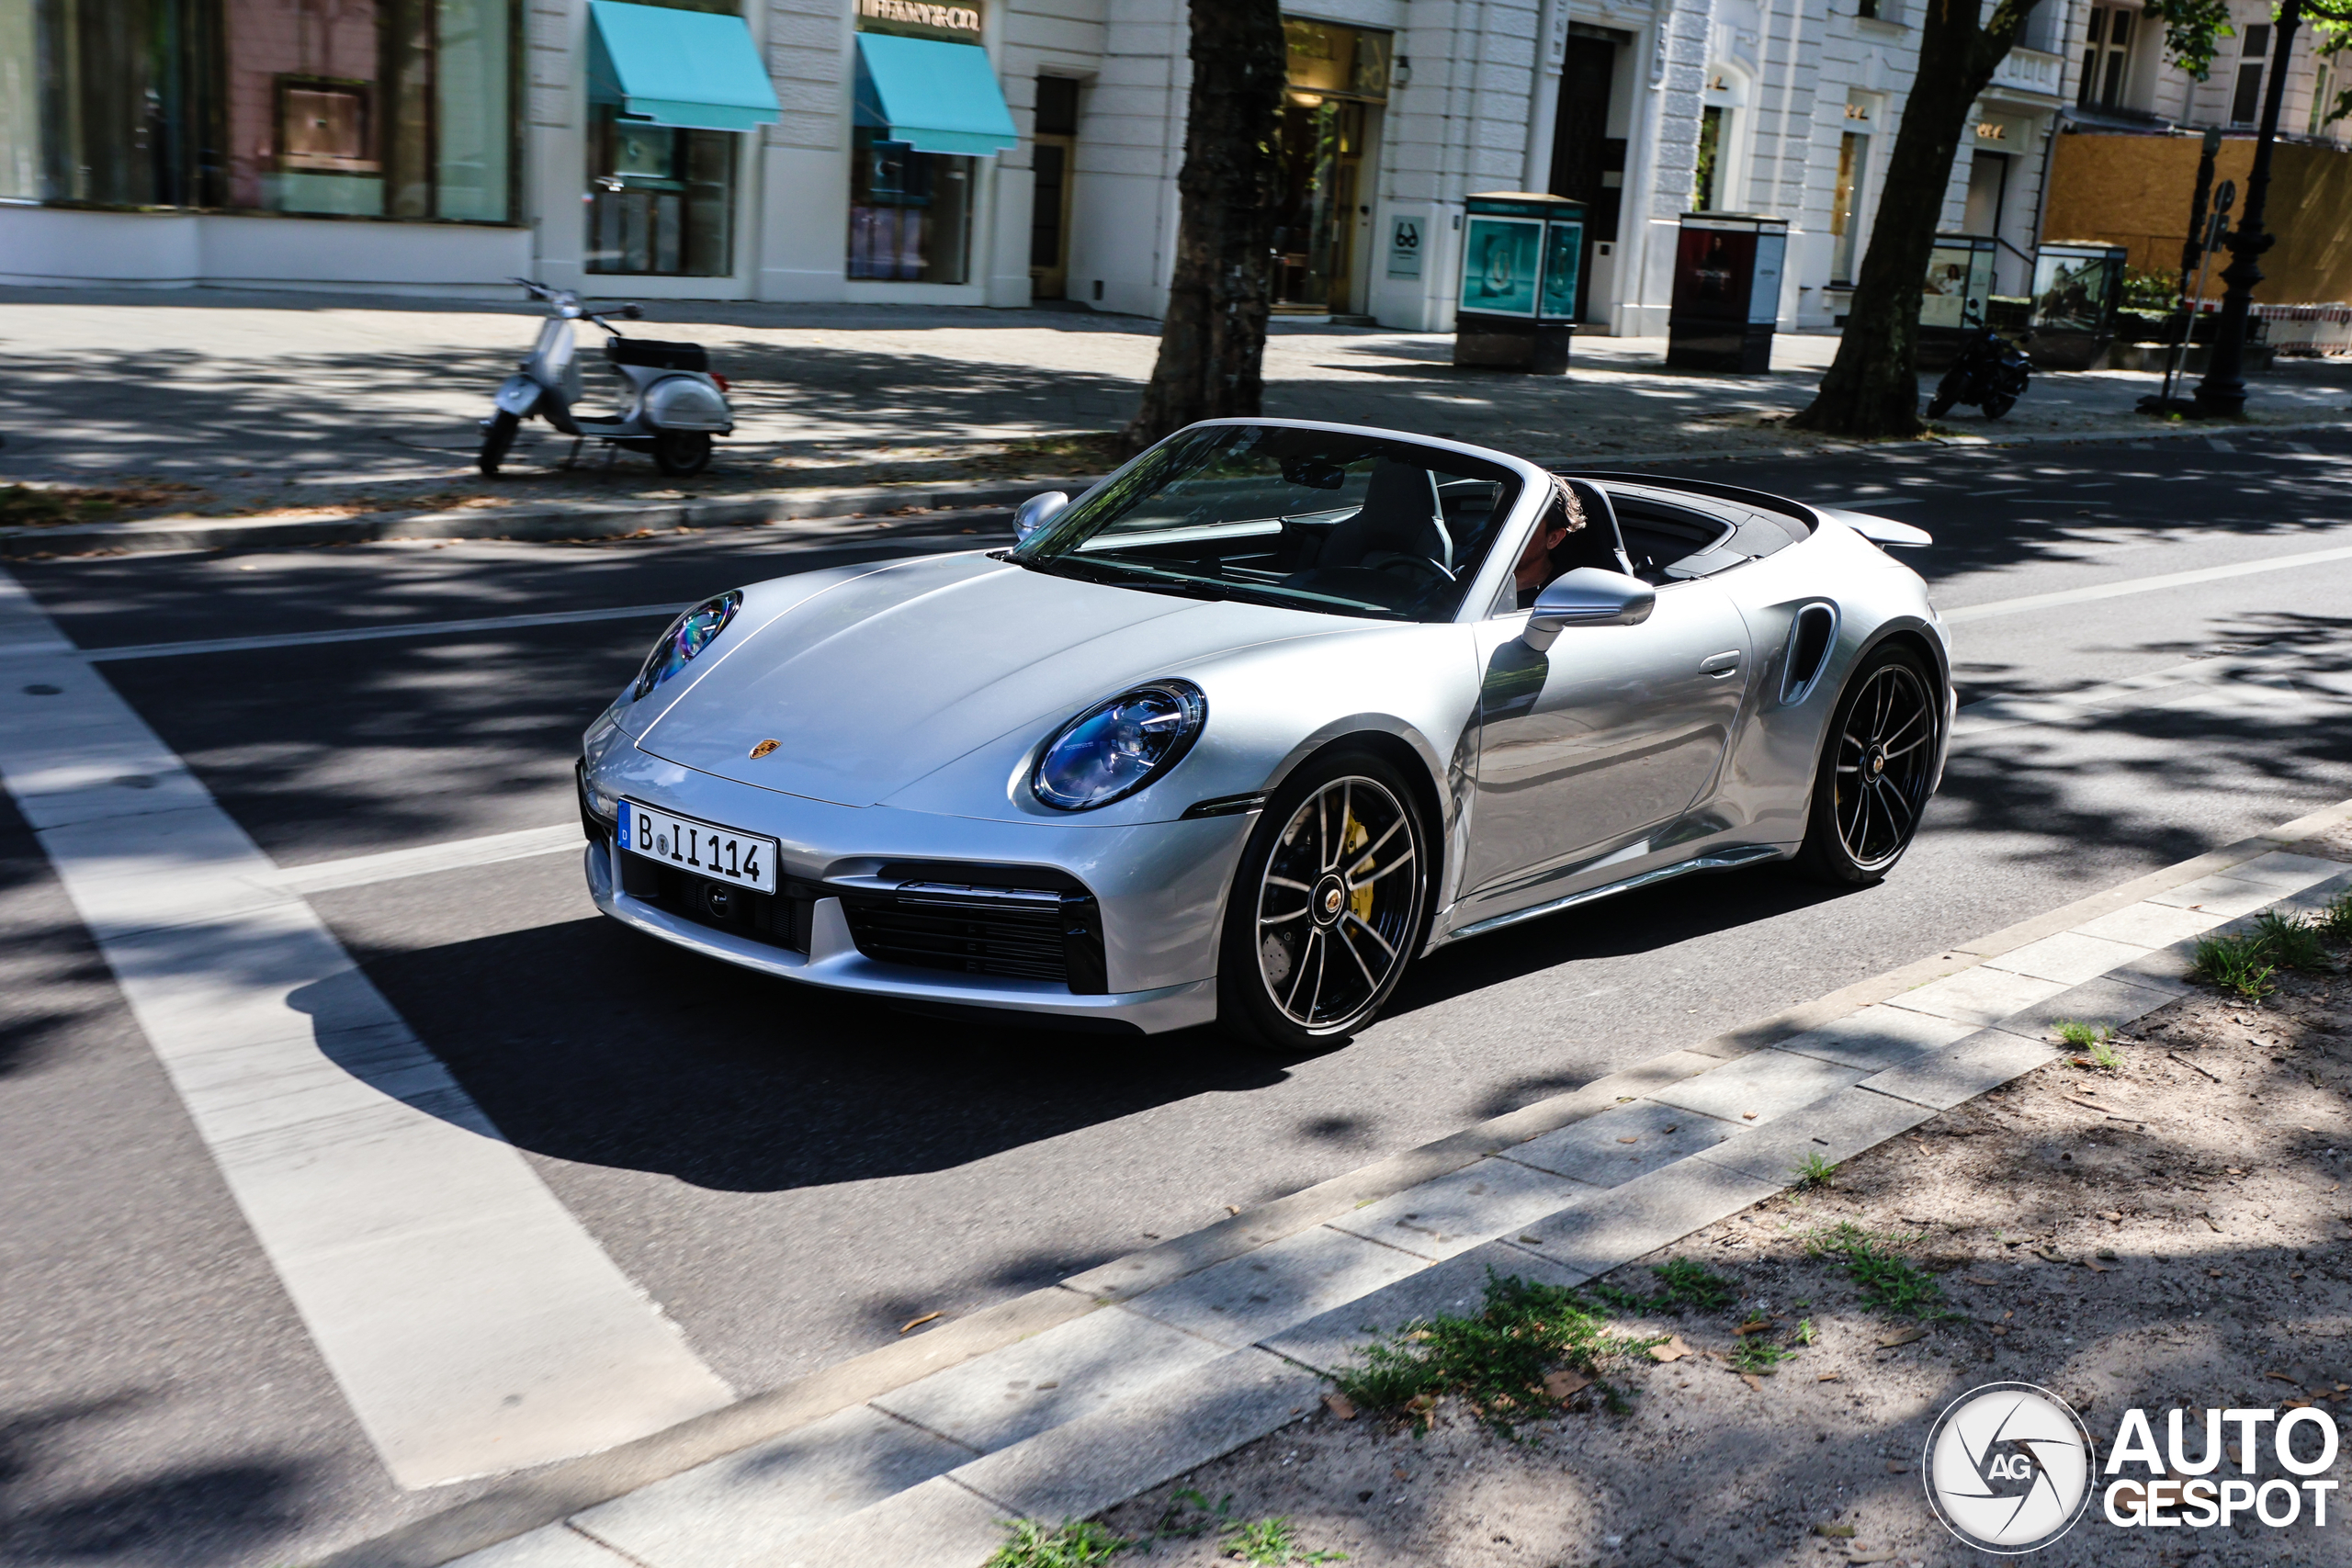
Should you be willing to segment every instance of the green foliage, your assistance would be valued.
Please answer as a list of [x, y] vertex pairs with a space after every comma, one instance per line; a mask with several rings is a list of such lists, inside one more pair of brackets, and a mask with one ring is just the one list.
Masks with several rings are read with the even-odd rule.
[[2094, 1066], [2100, 1069], [2111, 1072], [2119, 1069], [2121, 1064], [2120, 1057], [2109, 1043], [2102, 1040], [2092, 1044], [2089, 1048], [2089, 1057]]
[[1737, 1337], [1729, 1361], [1736, 1371], [1772, 1376], [1780, 1363], [1792, 1358], [1794, 1351], [1770, 1343], [1767, 1336], [1760, 1332]]
[[2200, 83], [2209, 76], [2222, 40], [2236, 34], [2230, 17], [2228, 0], [2146, 0], [2143, 14], [2149, 21], [2162, 21], [2165, 29], [2165, 51], [2171, 61]]
[[1736, 1299], [1737, 1290], [1733, 1282], [1712, 1273], [1696, 1261], [1677, 1258], [1652, 1269], [1662, 1283], [1652, 1302], [1652, 1305], [1679, 1314], [1685, 1310], [1717, 1312], [1728, 1309]]
[[1907, 1239], [1872, 1234], [1847, 1221], [1815, 1234], [1806, 1240], [1807, 1254], [1838, 1262], [1870, 1307], [1890, 1314], [1932, 1319], [1954, 1315], [1946, 1306], [1939, 1282], [1896, 1253]]
[[2072, 1020], [2064, 1020], [2056, 1023], [2055, 1031], [2063, 1043], [2079, 1049], [2088, 1049], [2111, 1038], [2112, 1031], [2107, 1027]]
[[2313, 919], [2313, 926], [2320, 935], [2328, 940], [2342, 942], [2352, 942], [2352, 891], [2338, 895], [2326, 905]]
[[1809, 1152], [1805, 1157], [1792, 1171], [1797, 1186], [1804, 1188], [1820, 1187], [1825, 1188], [1834, 1187], [1838, 1165], [1816, 1152]]
[[1117, 1537], [1095, 1522], [1065, 1520], [1060, 1526], [1045, 1526], [1026, 1519], [1008, 1522], [1009, 1539], [987, 1562], [985, 1568], [1089, 1568], [1104, 1563], [1134, 1543], [1126, 1538]]
[[1516, 1438], [1518, 1426], [1545, 1418], [1562, 1408], [1565, 1398], [1545, 1386], [1548, 1373], [1566, 1368], [1589, 1378], [1612, 1409], [1624, 1409], [1623, 1393], [1600, 1376], [1605, 1368], [1663, 1341], [1664, 1337], [1637, 1337], [1618, 1334], [1575, 1291], [1498, 1275], [1489, 1269], [1482, 1311], [1469, 1318], [1442, 1315], [1415, 1323], [1388, 1338], [1362, 1348], [1362, 1364], [1332, 1378], [1341, 1393], [1363, 1408], [1408, 1414], [1417, 1434], [1427, 1432], [1430, 1413], [1441, 1395], [1458, 1394], [1476, 1410], [1481, 1422], [1505, 1438]]
[[2264, 955], [2281, 967], [2310, 973], [2324, 973], [2329, 967], [2327, 955], [2321, 942], [2317, 923], [2301, 916], [2268, 910], [2256, 917], [2252, 932]]
[[2276, 964], [2266, 962], [2260, 942], [2246, 935], [2199, 939], [2188, 977], [2250, 1000], [2256, 1000], [2275, 989]]
[[2121, 305], [2124, 309], [2156, 313], [2168, 313], [2178, 305], [2180, 291], [2178, 278], [2158, 272], [2127, 268], [2124, 276]]
[[1307, 1551], [1297, 1545], [1288, 1517], [1274, 1517], [1229, 1527], [1222, 1533], [1226, 1555], [1238, 1559], [1255, 1568], [1285, 1568], [1291, 1564], [1319, 1564], [1347, 1561], [1346, 1554], [1331, 1551]]

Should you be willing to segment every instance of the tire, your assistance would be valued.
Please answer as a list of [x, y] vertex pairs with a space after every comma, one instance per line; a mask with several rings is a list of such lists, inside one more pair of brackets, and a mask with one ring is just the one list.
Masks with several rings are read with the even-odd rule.
[[1796, 858], [1797, 869], [1812, 879], [1838, 886], [1864, 886], [1880, 882], [1907, 850], [1926, 807], [1944, 718], [1933, 679], [1916, 654], [1898, 647], [1880, 649], [1865, 660], [1840, 692], [1817, 763], [1805, 840]]
[[698, 473], [707, 465], [713, 450], [709, 434], [701, 432], [662, 431], [653, 439], [652, 453], [658, 469], [665, 476], [686, 477]]
[[1369, 752], [1349, 749], [1309, 761], [1274, 794], [1244, 848], [1227, 906], [1219, 964], [1219, 1026], [1244, 1043], [1269, 1052], [1296, 1056], [1326, 1048], [1369, 1023], [1394, 992], [1424, 937], [1430, 914], [1430, 834], [1414, 794], [1394, 765]]
[[484, 428], [477, 460], [478, 469], [485, 476], [495, 477], [511, 448], [520, 423], [518, 416], [501, 409]]
[[1926, 417], [1929, 419], [1939, 419], [1949, 412], [1955, 400], [1939, 387], [1938, 391], [1930, 398], [1926, 410]]
[[1988, 396], [1983, 405], [1983, 412], [1986, 419], [1997, 419], [2002, 417], [2015, 406], [2016, 395], [2005, 392], [1998, 392]]

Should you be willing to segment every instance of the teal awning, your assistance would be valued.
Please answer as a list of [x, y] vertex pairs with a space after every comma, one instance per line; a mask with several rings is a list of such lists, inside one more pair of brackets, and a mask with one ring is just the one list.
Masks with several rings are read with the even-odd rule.
[[740, 17], [605, 0], [591, 0], [591, 97], [594, 102], [617, 104], [628, 118], [664, 127], [739, 131], [778, 120], [781, 114], [774, 88], [745, 22]]
[[858, 62], [854, 109], [856, 125], [886, 130], [888, 140], [903, 142], [922, 152], [987, 156], [1016, 146], [1018, 135], [986, 50], [977, 45], [871, 33], [857, 35]]

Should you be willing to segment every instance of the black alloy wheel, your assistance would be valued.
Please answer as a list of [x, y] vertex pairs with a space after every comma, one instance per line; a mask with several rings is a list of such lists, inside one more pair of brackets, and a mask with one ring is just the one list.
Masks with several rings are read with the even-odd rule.
[[702, 432], [662, 431], [653, 439], [653, 456], [659, 471], [668, 477], [687, 477], [700, 472], [708, 463], [713, 449], [710, 434]]
[[1931, 681], [1914, 653], [1900, 648], [1886, 648], [1871, 656], [1849, 682], [1834, 712], [1816, 773], [1805, 840], [1797, 859], [1802, 870], [1819, 880], [1848, 886], [1866, 886], [1881, 880], [1908, 849], [1926, 807], [1943, 721]]
[[512, 446], [520, 423], [519, 416], [500, 409], [484, 428], [477, 460], [479, 471], [485, 476], [495, 477]]
[[1430, 866], [1428, 832], [1408, 784], [1387, 761], [1365, 752], [1343, 752], [1315, 760], [1295, 773], [1265, 808], [1245, 849], [1228, 905], [1220, 964], [1220, 1023], [1250, 1043], [1275, 1052], [1300, 1053], [1340, 1040], [1368, 1023], [1397, 987], [1426, 931]]

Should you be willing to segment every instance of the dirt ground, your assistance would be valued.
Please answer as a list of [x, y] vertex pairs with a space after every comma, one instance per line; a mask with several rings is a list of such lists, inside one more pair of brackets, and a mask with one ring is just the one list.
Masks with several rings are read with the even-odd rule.
[[[1340, 1551], [1359, 1568], [1654, 1563], [1993, 1562], [1948, 1534], [1926, 1506], [1920, 1478], [1923, 1439], [1940, 1408], [1978, 1383], [2023, 1380], [2057, 1392], [2082, 1412], [2104, 1457], [2126, 1406], [2149, 1409], [2160, 1438], [2172, 1406], [2282, 1408], [2291, 1399], [2340, 1414], [2352, 1399], [2352, 988], [2339, 948], [2333, 976], [2285, 976], [2258, 1007], [2199, 992], [2144, 1019], [2115, 1044], [2116, 1070], [2062, 1060], [1848, 1163], [1828, 1188], [1783, 1194], [1611, 1276], [1646, 1296], [1655, 1263], [1690, 1258], [1738, 1286], [1731, 1312], [1623, 1322], [1627, 1331], [1681, 1334], [1693, 1357], [1631, 1369], [1632, 1413], [1612, 1416], [1582, 1393], [1568, 1414], [1516, 1445], [1489, 1434], [1457, 1403], [1442, 1402], [1425, 1438], [1382, 1416], [1316, 1415], [1103, 1517], [1120, 1536], [1148, 1537], [1185, 1488], [1229, 1504], [1233, 1520], [1288, 1516], [1300, 1551]], [[2231, 1529], [2120, 1529], [2092, 1512], [2034, 1563], [2352, 1563], [2352, 1523], [2331, 1506], [2327, 1528], [2269, 1528], [2242, 1516]], [[1910, 1342], [1889, 1346], [1913, 1321], [1871, 1312], [1837, 1262], [1807, 1253], [1806, 1238], [1843, 1221], [1901, 1242], [1904, 1255], [1934, 1276], [1952, 1314]], [[1788, 1347], [1806, 1321], [1818, 1337], [1767, 1375], [1742, 1375], [1729, 1364], [1735, 1327], [1762, 1316], [1771, 1343]], [[1234, 1561], [1210, 1535], [1156, 1542], [1119, 1560], [1189, 1565]], [[2283, 1475], [2262, 1438], [2261, 1477]], [[2332, 1474], [2352, 1472], [2352, 1442]]]

